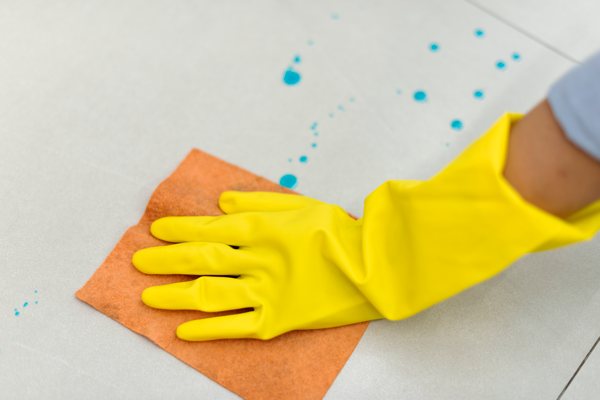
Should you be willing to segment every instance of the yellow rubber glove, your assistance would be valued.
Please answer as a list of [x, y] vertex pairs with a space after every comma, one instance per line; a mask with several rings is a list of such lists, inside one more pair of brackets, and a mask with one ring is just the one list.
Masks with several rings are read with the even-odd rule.
[[178, 327], [177, 336], [186, 340], [207, 340], [225, 338], [251, 338], [268, 339], [292, 330], [325, 328], [380, 318], [401, 319], [412, 315], [498, 273], [524, 254], [591, 238], [600, 227], [600, 201], [565, 220], [559, 219], [524, 201], [502, 176], [511, 123], [519, 116], [506, 114], [492, 128], [439, 174], [427, 181], [388, 181], [366, 198], [364, 217], [356, 221], [339, 207], [301, 196], [259, 192], [250, 193], [224, 192], [219, 199], [220, 208], [228, 215], [213, 217], [166, 217], [154, 222], [150, 231], [158, 238], [180, 244], [144, 249], [134, 254], [133, 263], [140, 271], [152, 274], [174, 274], [207, 275], [191, 281], [147, 288], [141, 297], [144, 303], [154, 308], [217, 311], [252, 308], [249, 312], [186, 322]]

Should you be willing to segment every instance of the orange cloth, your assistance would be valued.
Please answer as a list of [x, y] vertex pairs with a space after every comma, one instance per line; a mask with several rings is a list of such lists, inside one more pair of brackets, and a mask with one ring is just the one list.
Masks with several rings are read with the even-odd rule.
[[181, 322], [225, 313], [210, 314], [198, 311], [168, 311], [149, 308], [141, 302], [140, 296], [143, 289], [149, 286], [191, 279], [186, 276], [168, 276], [146, 275], [137, 271], [131, 263], [132, 253], [142, 248], [165, 244], [150, 235], [149, 226], [157, 218], [173, 215], [221, 215], [217, 202], [221, 191], [229, 190], [290, 192], [280, 186], [198, 150], [192, 150], [172, 175], [158, 186], [151, 198], [144, 214], [138, 224], [128, 229], [111, 253], [90, 279], [76, 294], [78, 298], [135, 332], [146, 337], [168, 352], [226, 388], [247, 399], [313, 399], [322, 398], [349, 357], [366, 329], [367, 323], [323, 330], [292, 332], [266, 342], [255, 340], [221, 340], [209, 342], [186, 342], [176, 338], [175, 329]]

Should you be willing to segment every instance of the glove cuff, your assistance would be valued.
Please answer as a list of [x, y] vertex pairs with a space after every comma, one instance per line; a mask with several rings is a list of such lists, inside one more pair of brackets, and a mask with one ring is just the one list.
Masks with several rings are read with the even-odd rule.
[[504, 114], [487, 132], [433, 178], [423, 182], [407, 181], [387, 181], [366, 198], [363, 221], [363, 271], [355, 275], [357, 285], [382, 315], [389, 319], [405, 318], [495, 275], [525, 254], [557, 247], [591, 238], [600, 227], [600, 201], [586, 207], [567, 219], [561, 219], [525, 201], [503, 176], [511, 125], [522, 116], [515, 114]]

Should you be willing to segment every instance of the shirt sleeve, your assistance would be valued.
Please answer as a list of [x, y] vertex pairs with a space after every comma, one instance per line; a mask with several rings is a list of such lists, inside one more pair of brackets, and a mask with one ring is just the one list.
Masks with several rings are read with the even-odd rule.
[[580, 65], [572, 69], [554, 83], [549, 92], [548, 99], [554, 114], [569, 139], [583, 150], [600, 161], [600, 50]]

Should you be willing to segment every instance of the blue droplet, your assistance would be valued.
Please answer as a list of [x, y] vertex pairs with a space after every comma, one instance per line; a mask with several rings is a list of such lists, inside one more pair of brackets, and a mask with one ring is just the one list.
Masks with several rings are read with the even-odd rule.
[[498, 60], [496, 63], [496, 68], [500, 70], [502, 70], [506, 69], [506, 63], [502, 60]]
[[459, 119], [455, 119], [451, 121], [450, 125], [452, 129], [456, 130], [460, 130], [462, 129], [464, 125], [462, 121]]
[[340, 16], [339, 14], [334, 12], [335, 13], [331, 13], [330, 16], [332, 20], [339, 20]]
[[417, 90], [419, 91], [415, 91], [413, 97], [415, 101], [421, 102], [425, 102], [427, 99], [427, 94], [426, 92], [422, 90]]
[[27, 302], [28, 301], [24, 302], [23, 306], [24, 308], [28, 306], [30, 304]]
[[297, 64], [301, 62], [301, 58], [300, 55], [296, 55], [294, 58], [294, 63], [298, 63]]
[[341, 104], [337, 106], [338, 110], [344, 112], [345, 110], [344, 106]]
[[430, 51], [435, 52], [437, 52], [440, 48], [439, 44], [435, 42], [431, 42], [429, 46]]
[[19, 316], [20, 314], [20, 313], [15, 307], [14, 311], [14, 315], [16, 316]]
[[309, 158], [305, 155], [303, 155], [299, 157], [299, 161], [302, 163], [307, 163], [308, 159]]
[[285, 174], [280, 178], [279, 182], [281, 186], [291, 189], [295, 188], [297, 184], [297, 178], [295, 175], [291, 174]]
[[312, 123], [310, 127], [311, 130], [316, 130], [317, 126], [318, 128], [318, 124], [316, 121]]
[[284, 73], [283, 78], [283, 82], [288, 85], [295, 85], [299, 83], [301, 79], [301, 75], [290, 67]]
[[514, 52], [511, 56], [511, 58], [515, 61], [519, 61], [521, 60], [521, 56], [518, 52]]
[[480, 89], [478, 89], [473, 92], [473, 94], [474, 98], [480, 100], [484, 99], [485, 95], [484, 91]]
[[292, 163], [290, 162], [292, 162], [292, 158], [288, 158], [288, 162]]
[[311, 146], [312, 148], [316, 148], [317, 147], [317, 143], [312, 143]]
[[476, 28], [474, 31], [475, 36], [481, 38], [485, 36], [485, 32], [484, 30], [480, 28]]

